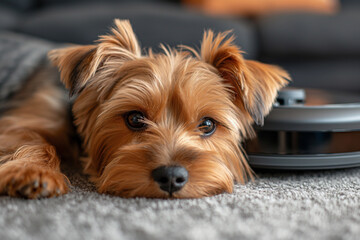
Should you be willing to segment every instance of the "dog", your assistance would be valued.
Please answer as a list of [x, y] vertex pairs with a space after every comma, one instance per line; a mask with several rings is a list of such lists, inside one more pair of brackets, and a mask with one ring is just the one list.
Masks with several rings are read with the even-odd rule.
[[204, 33], [200, 51], [184, 46], [174, 49], [162, 45], [162, 52], [156, 54], [150, 49], [143, 54], [129, 21], [116, 19], [109, 35], [101, 36], [94, 45], [74, 46], [51, 50], [48, 55], [52, 63], [59, 68], [61, 81], [74, 99], [72, 106], [73, 125], [69, 108], [69, 99], [58, 85], [51, 70], [45, 69], [34, 75], [12, 100], [14, 106], [0, 117], [0, 193], [14, 197], [20, 197], [32, 199], [58, 196], [69, 192], [69, 182], [60, 169], [60, 159], [78, 158], [79, 152], [75, 139], [74, 127], [81, 141], [81, 159], [86, 173], [99, 192], [125, 197], [170, 198], [198, 198], [233, 191], [234, 183], [244, 183], [254, 177], [240, 143], [245, 139], [254, 136], [253, 123], [262, 125], [264, 117], [269, 112], [279, 89], [286, 85], [290, 78], [287, 72], [279, 67], [245, 59], [241, 50], [233, 43], [234, 39], [229, 32], [214, 34], [210, 29]]

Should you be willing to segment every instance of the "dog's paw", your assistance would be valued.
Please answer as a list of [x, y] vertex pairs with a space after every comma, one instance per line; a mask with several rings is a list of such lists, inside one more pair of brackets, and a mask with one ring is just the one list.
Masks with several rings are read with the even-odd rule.
[[0, 167], [0, 193], [4, 195], [8, 195], [14, 197], [19, 197], [31, 199], [42, 198], [48, 198], [61, 195], [67, 193], [69, 189], [69, 182], [65, 176], [61, 172], [35, 165], [36, 164], [22, 164], [14, 162], [9, 162]]

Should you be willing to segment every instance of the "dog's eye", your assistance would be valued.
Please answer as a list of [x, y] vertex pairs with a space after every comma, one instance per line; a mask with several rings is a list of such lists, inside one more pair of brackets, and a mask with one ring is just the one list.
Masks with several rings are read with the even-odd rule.
[[213, 119], [208, 117], [204, 117], [206, 118], [203, 118], [201, 123], [198, 125], [198, 129], [204, 134], [201, 135], [205, 137], [210, 136], [215, 132], [216, 128], [216, 121]]
[[125, 120], [127, 127], [131, 130], [135, 131], [139, 131], [145, 129], [147, 126], [145, 122], [144, 124], [145, 116], [142, 112], [138, 111], [132, 111], [125, 114]]

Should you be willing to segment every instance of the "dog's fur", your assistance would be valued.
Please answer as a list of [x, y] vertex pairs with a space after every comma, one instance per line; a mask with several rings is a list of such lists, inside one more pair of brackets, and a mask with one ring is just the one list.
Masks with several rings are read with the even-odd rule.
[[[76, 98], [72, 108], [76, 129], [82, 140], [82, 158], [85, 170], [100, 192], [127, 197], [193, 198], [213, 195], [223, 192], [232, 192], [234, 181], [243, 183], [253, 176], [240, 144], [246, 138], [254, 135], [252, 125], [254, 121], [261, 125], [264, 117], [270, 110], [278, 89], [285, 85], [289, 76], [285, 71], [278, 67], [244, 59], [238, 47], [233, 44], [233, 38], [226, 33], [214, 35], [212, 31], [205, 32], [199, 52], [184, 46], [177, 50], [163, 47], [163, 52], [156, 54], [149, 50], [147, 55], [142, 55], [138, 42], [128, 21], [115, 20], [115, 27], [110, 35], [101, 36], [97, 44], [52, 50], [49, 54], [51, 61], [60, 69], [62, 82]], [[11, 101], [16, 105], [0, 118], [0, 192], [11, 196], [31, 198], [48, 197], [64, 194], [68, 191], [67, 178], [60, 172], [60, 158], [76, 158], [77, 154], [66, 100], [51, 76], [38, 73]], [[160, 166], [181, 166], [188, 171], [188, 181], [182, 189], [171, 194], [161, 189], [151, 176], [152, 171]], [[143, 112], [147, 118], [143, 120], [147, 127], [141, 131], [134, 131], [127, 126], [124, 117], [126, 113], [134, 110]], [[203, 136], [199, 125], [204, 117], [211, 117], [216, 124], [216, 131], [210, 136]]]

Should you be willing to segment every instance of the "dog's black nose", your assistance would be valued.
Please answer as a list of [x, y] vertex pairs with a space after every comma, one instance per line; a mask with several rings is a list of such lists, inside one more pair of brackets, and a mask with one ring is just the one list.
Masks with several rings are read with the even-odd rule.
[[186, 183], [188, 179], [188, 172], [184, 167], [178, 166], [162, 166], [153, 170], [151, 176], [152, 174], [153, 179], [158, 183], [161, 189], [167, 192], [171, 195], [172, 193], [180, 190]]

